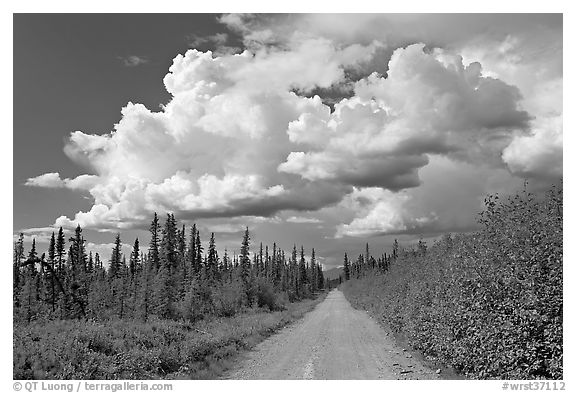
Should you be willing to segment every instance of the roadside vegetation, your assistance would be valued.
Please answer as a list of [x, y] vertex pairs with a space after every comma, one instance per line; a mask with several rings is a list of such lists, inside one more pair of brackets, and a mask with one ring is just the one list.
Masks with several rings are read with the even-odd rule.
[[250, 251], [250, 233], [246, 227], [238, 256], [229, 257], [227, 250], [220, 258], [213, 232], [204, 252], [199, 231], [194, 224], [189, 231], [184, 225], [180, 229], [173, 214], [168, 214], [162, 227], [156, 213], [150, 225], [150, 239], [146, 253], [140, 251], [139, 239], [135, 240], [130, 256], [123, 255], [120, 234], [117, 234], [110, 260], [105, 265], [98, 254], [86, 253], [86, 242], [79, 225], [67, 243], [62, 229], [52, 235], [48, 251], [39, 257], [34, 240], [26, 258], [22, 233], [14, 246], [13, 269], [13, 378], [19, 379], [87, 379], [212, 378], [226, 365], [227, 360], [241, 349], [249, 347], [274, 331], [301, 316], [318, 302], [324, 287], [323, 268], [317, 263], [314, 248], [308, 259], [303, 248], [293, 247], [291, 254], [286, 253], [274, 244], [270, 247], [261, 244], [254, 253]]
[[471, 234], [447, 235], [429, 247], [421, 240], [414, 249], [403, 249], [396, 241], [392, 254], [378, 259], [375, 264], [366, 262], [368, 250], [355, 261], [350, 263], [346, 254], [342, 289], [346, 297], [355, 307], [365, 309], [429, 358], [438, 360], [470, 378], [481, 379], [563, 379], [563, 189], [552, 188], [544, 198], [536, 198], [526, 191], [502, 201], [497, 195], [485, 199], [485, 208], [479, 219], [482, 229]]
[[90, 380], [113, 379], [211, 379], [219, 377], [232, 363], [232, 359], [243, 351], [249, 349], [279, 329], [301, 317], [325, 298], [322, 292], [318, 297], [288, 304], [285, 310], [272, 312], [254, 308], [229, 318], [223, 317], [203, 320], [195, 323], [154, 319], [146, 323], [132, 320], [88, 321], [75, 321], [67, 320], [35, 322], [14, 329], [14, 379], [85, 379]]

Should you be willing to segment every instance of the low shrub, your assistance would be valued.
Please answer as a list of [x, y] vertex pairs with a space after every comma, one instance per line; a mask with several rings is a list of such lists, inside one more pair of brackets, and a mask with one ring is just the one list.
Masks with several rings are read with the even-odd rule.
[[100, 322], [71, 320], [39, 321], [26, 324], [14, 324], [14, 339], [13, 378], [22, 380], [33, 379], [179, 379], [214, 378], [226, 369], [227, 361], [240, 351], [251, 347], [283, 326], [301, 317], [323, 299], [322, 295], [317, 298], [291, 304], [283, 311], [273, 312], [257, 309], [249, 309], [233, 316], [199, 320], [195, 322], [166, 320], [151, 318], [147, 323], [131, 320], [112, 320]]

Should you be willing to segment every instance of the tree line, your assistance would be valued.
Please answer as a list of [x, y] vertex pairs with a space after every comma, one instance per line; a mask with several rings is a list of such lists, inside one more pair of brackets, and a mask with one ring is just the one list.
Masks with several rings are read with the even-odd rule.
[[[384, 273], [388, 271], [392, 262], [398, 259], [399, 253], [400, 252], [398, 239], [395, 239], [392, 248], [392, 252], [389, 254], [385, 252], [381, 254], [381, 256], [376, 259], [370, 254], [369, 245], [370, 244], [366, 243], [365, 252], [358, 255], [357, 259], [351, 262], [346, 251], [344, 255], [343, 266], [343, 271], [340, 277], [340, 284], [343, 280], [347, 281], [351, 279], [351, 278], [358, 279], [369, 276], [375, 273]], [[420, 238], [416, 249], [412, 249], [411, 252], [415, 254], [425, 254], [427, 246], [425, 242]], [[401, 250], [404, 252], [409, 252], [406, 250]]]
[[301, 300], [324, 288], [322, 264], [317, 263], [314, 248], [308, 261], [304, 249], [295, 245], [289, 255], [274, 243], [271, 247], [260, 244], [256, 251], [250, 252], [251, 242], [249, 228], [245, 230], [239, 254], [231, 257], [226, 250], [220, 258], [216, 245], [215, 235], [211, 233], [206, 250], [202, 242], [200, 232], [195, 223], [188, 231], [185, 225], [179, 226], [173, 214], [168, 213], [162, 226], [156, 212], [149, 227], [150, 237], [147, 253], [142, 252], [137, 237], [128, 256], [123, 253], [120, 233], [116, 236], [109, 263], [105, 267], [99, 253], [87, 252], [85, 239], [79, 224], [67, 242], [62, 228], [52, 234], [47, 252], [39, 256], [34, 238], [26, 256], [22, 232], [14, 245], [13, 264], [13, 305], [15, 321], [26, 323], [36, 320], [61, 319], [133, 319], [146, 321], [152, 318], [196, 321], [210, 315], [219, 316], [232, 316], [243, 309], [253, 307], [265, 307], [271, 310], [283, 309], [285, 303]]

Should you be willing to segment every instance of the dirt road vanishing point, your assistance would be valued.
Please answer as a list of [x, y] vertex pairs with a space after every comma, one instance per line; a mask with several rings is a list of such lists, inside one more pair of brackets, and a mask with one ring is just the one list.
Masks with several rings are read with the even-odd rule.
[[323, 302], [301, 320], [291, 325], [259, 344], [224, 377], [228, 379], [437, 379], [437, 375], [397, 345], [392, 337], [388, 336], [375, 320], [371, 319], [366, 312], [354, 309], [339, 290], [332, 290]]

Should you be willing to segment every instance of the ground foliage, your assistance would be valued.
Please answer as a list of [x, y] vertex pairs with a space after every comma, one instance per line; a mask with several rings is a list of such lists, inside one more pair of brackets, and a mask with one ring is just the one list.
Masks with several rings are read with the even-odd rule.
[[483, 229], [477, 232], [452, 236], [448, 234], [428, 248], [424, 242], [420, 242], [416, 249], [408, 250], [395, 249], [389, 263], [374, 270], [368, 266], [345, 282], [343, 289], [348, 299], [357, 307], [366, 309], [395, 331], [404, 335], [413, 346], [428, 356], [439, 360], [471, 378], [484, 379], [563, 379], [563, 195], [561, 187], [553, 187], [544, 198], [537, 198], [525, 191], [503, 201], [496, 195], [488, 197], [479, 219]]
[[231, 359], [241, 351], [248, 349], [287, 324], [301, 317], [325, 297], [321, 293], [317, 298], [289, 304], [285, 310], [272, 312], [257, 308], [250, 309], [231, 317], [210, 318], [196, 322], [165, 320], [154, 318], [146, 322], [134, 320], [78, 321], [68, 320], [42, 321], [16, 325], [14, 331], [14, 379], [76, 379], [89, 380], [112, 379], [211, 379], [219, 376], [231, 363]]

